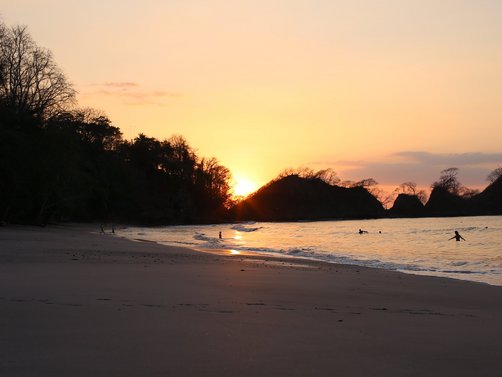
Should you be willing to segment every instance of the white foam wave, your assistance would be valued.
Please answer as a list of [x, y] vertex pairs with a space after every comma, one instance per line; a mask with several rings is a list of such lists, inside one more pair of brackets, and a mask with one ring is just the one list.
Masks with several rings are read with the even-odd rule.
[[242, 232], [253, 232], [258, 230], [262, 228], [260, 227], [247, 227], [243, 225], [238, 224], [233, 226], [232, 225], [231, 229], [236, 230]]
[[197, 245], [207, 248], [222, 248], [221, 239], [213, 237], [210, 237], [203, 233], [200, 233], [196, 232], [192, 238], [198, 241], [204, 241], [204, 243], [200, 244], [200, 243]]

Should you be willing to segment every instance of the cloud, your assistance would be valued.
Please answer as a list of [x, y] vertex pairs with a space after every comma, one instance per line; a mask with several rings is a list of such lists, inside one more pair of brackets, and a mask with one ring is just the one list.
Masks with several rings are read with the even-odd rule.
[[406, 181], [415, 181], [419, 186], [428, 187], [439, 178], [441, 170], [452, 167], [459, 168], [459, 179], [462, 184], [473, 187], [486, 187], [486, 176], [494, 169], [502, 164], [502, 153], [486, 153], [480, 152], [453, 154], [443, 154], [420, 151], [402, 151], [368, 161], [356, 160], [352, 161], [348, 160], [329, 161], [316, 161], [314, 165], [325, 167], [332, 167], [337, 170], [343, 179], [358, 180], [369, 177], [376, 179], [382, 185], [397, 185]]
[[502, 153], [483, 153], [479, 152], [455, 154], [435, 154], [427, 152], [415, 151], [406, 151], [393, 154], [397, 157], [404, 157], [416, 162], [416, 163], [420, 163], [432, 165], [451, 165], [470, 166], [474, 165], [500, 163], [502, 160]]
[[91, 84], [92, 87], [97, 87], [93, 91], [83, 94], [87, 97], [90, 97], [98, 95], [102, 96], [113, 97], [121, 101], [125, 104], [139, 106], [148, 105], [167, 106], [167, 100], [171, 98], [178, 98], [183, 95], [180, 93], [154, 89], [145, 89], [139, 83], [126, 81], [124, 82], [107, 82], [99, 84]]
[[97, 84], [98, 86], [102, 86], [116, 88], [123, 88], [138, 87], [139, 85], [138, 83], [132, 82], [106, 82], [102, 84]]

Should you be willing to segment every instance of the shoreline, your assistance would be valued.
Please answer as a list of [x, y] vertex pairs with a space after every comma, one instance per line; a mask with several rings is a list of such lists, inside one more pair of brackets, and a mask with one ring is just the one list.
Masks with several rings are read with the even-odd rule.
[[191, 249], [141, 241], [133, 242], [116, 235], [91, 233], [91, 227], [72, 225], [46, 228], [22, 227], [0, 227], [0, 324], [3, 330], [0, 336], [0, 374], [7, 376], [104, 376], [173, 375], [194, 376], [273, 375], [277, 376], [334, 375], [352, 376], [369, 375], [396, 376], [495, 376], [502, 370], [501, 349], [502, 287], [447, 278], [406, 274], [401, 272], [355, 266], [286, 258], [205, 253]]
[[178, 247], [207, 254], [212, 254], [227, 257], [236, 258], [240, 256], [249, 258], [250, 259], [268, 261], [268, 260], [287, 261], [292, 264], [322, 264], [340, 266], [352, 266], [356, 268], [363, 268], [373, 270], [380, 270], [401, 273], [406, 275], [427, 277], [448, 279], [456, 281], [460, 281], [497, 287], [502, 287], [502, 285], [479, 280], [474, 280], [458, 277], [454, 277], [445, 273], [444, 275], [437, 274], [437, 275], [430, 274], [426, 272], [420, 273], [421, 271], [393, 269], [380, 267], [360, 265], [355, 263], [351, 264], [299, 256], [283, 255], [277, 253], [261, 252], [254, 252], [221, 248], [207, 248], [195, 247], [179, 246], [161, 243], [161, 242], [144, 239], [123, 237], [119, 235], [122, 238], [134, 242], [154, 243], [160, 246], [171, 247]]
[[[485, 217], [475, 220], [464, 218], [454, 221], [444, 218], [431, 224], [419, 219], [409, 219], [403, 222], [392, 219], [361, 222], [337, 223], [280, 224], [258, 223], [240, 225], [230, 224], [225, 225], [147, 228], [127, 227], [118, 233], [129, 238], [144, 238], [157, 241], [163, 244], [193, 248], [224, 249], [233, 249], [239, 252], [245, 252], [299, 258], [398, 271], [409, 274], [448, 277], [454, 279], [487, 283], [491, 285], [502, 286], [502, 277], [500, 267], [499, 250], [502, 245], [500, 238], [502, 228], [502, 216], [491, 218]], [[456, 243], [448, 240], [454, 230], [458, 230], [467, 238], [467, 242]], [[364, 236], [354, 235], [359, 227], [365, 229], [370, 233]], [[218, 230], [224, 234], [223, 238], [218, 238]]]

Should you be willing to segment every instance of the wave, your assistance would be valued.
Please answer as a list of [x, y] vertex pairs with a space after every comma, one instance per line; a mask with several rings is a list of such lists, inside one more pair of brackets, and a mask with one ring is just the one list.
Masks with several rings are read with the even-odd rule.
[[210, 237], [203, 233], [196, 232], [192, 238], [198, 241], [203, 241], [206, 243], [201, 245], [199, 245], [208, 248], [220, 248], [222, 247], [220, 239], [215, 237]]
[[237, 225], [232, 226], [231, 229], [236, 230], [242, 232], [253, 232], [258, 230], [262, 228], [263, 227], [245, 227], [247, 226], [237, 224]]
[[453, 266], [457, 267], [462, 266], [469, 264], [469, 262], [465, 261], [457, 261], [455, 262], [451, 262], [450, 265]]
[[366, 260], [340, 255], [335, 255], [317, 250], [309, 247], [301, 248], [279, 249], [265, 248], [235, 247], [233, 248], [243, 251], [258, 253], [264, 253], [279, 256], [285, 256], [293, 258], [302, 258], [331, 263], [352, 265], [375, 268], [381, 268], [389, 270], [410, 271], [432, 271], [435, 269], [429, 268], [424, 268], [411, 264], [404, 264], [384, 261], [376, 259]]
[[442, 270], [441, 272], [452, 274], [485, 274], [485, 272], [481, 271], [471, 271], [465, 270], [467, 271], [461, 270]]

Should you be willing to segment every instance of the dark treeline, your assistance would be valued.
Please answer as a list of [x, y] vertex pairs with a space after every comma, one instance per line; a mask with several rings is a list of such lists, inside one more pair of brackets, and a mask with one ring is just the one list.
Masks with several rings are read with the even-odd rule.
[[180, 223], [213, 221], [220, 218], [230, 203], [230, 171], [213, 158], [209, 159], [199, 157], [183, 137], [177, 135], [162, 141], [141, 134], [133, 140], [124, 140], [120, 131], [106, 116], [92, 109], [75, 109], [75, 91], [54, 62], [51, 53], [35, 44], [25, 28], [18, 26], [9, 28], [0, 23], [0, 220], [4, 223], [32, 223], [43, 224], [54, 221], [120, 221], [150, 223]]
[[147, 223], [200, 222], [213, 221], [221, 216], [229, 202], [229, 188], [230, 172], [214, 159], [199, 158], [182, 136], [174, 136], [167, 140], [160, 141], [141, 134], [132, 141], [123, 140], [119, 129], [111, 125], [109, 119], [103, 116], [87, 117], [81, 112], [63, 113], [44, 121], [28, 117], [19, 118], [12, 109], [2, 106], [0, 114], [0, 214], [3, 222], [29, 223], [42, 224], [51, 221], [122, 221]]

